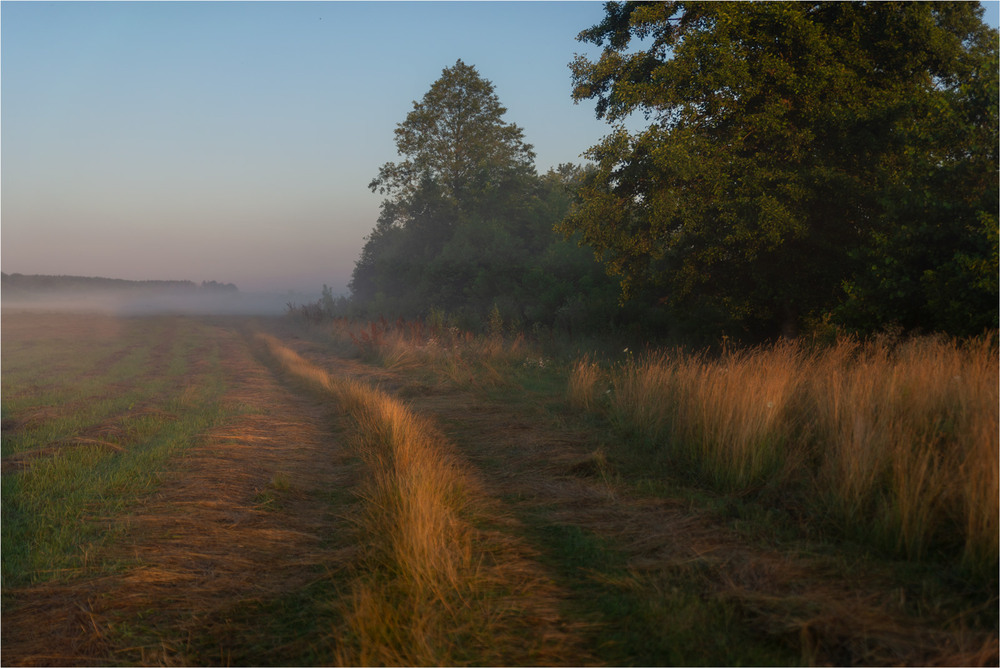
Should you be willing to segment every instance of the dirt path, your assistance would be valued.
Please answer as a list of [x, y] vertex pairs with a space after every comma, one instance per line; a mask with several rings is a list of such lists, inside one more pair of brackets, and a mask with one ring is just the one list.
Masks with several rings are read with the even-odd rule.
[[[325, 426], [329, 422], [327, 410], [310, 399], [290, 394], [253, 354], [246, 339], [233, 330], [216, 330], [228, 389], [223, 401], [249, 409], [244, 416], [210, 430], [198, 445], [188, 451], [157, 492], [127, 517], [116, 521], [127, 525], [127, 538], [97, 558], [124, 564], [120, 574], [35, 585], [6, 593], [16, 604], [3, 612], [3, 658], [6, 665], [136, 663], [170, 665], [230, 662], [234, 652], [244, 652], [252, 631], [227, 618], [227, 612], [242, 602], [262, 602], [302, 588], [349, 557], [334, 538], [347, 531], [343, 520], [330, 514], [329, 489], [351, 487], [353, 469], [339, 444], [341, 437]], [[206, 656], [205, 647], [190, 647], [192, 638], [217, 638], [217, 654]], [[281, 492], [281, 511], [271, 508], [272, 492]], [[166, 630], [168, 640], [155, 639]], [[121, 638], [133, 640], [121, 647]]]
[[[156, 493], [127, 517], [112, 520], [127, 536], [94, 559], [120, 564], [118, 571], [6, 590], [2, 638], [3, 662], [8, 665], [158, 664], [162, 665], [286, 663], [293, 657], [328, 663], [336, 633], [332, 628], [275, 635], [264, 624], [269, 605], [295, 605], [295, 596], [353, 561], [352, 530], [342, 512], [360, 473], [344, 446], [329, 405], [298, 391], [263, 362], [248, 331], [222, 325], [214, 330], [227, 387], [223, 402], [241, 409], [241, 416], [212, 429], [182, 457]], [[549, 583], [534, 594], [564, 646], [579, 647], [578, 660], [592, 661], [585, 647], [601, 642], [602, 615], [594, 607], [585, 585], [626, 588], [657, 584], [668, 600], [673, 577], [696, 578], [702, 597], [732, 602], [754, 630], [800, 650], [802, 662], [841, 664], [997, 664], [996, 636], [966, 630], [926, 611], [917, 619], [883, 573], [858, 571], [848, 580], [834, 558], [812, 555], [803, 547], [752, 542], [711, 514], [684, 501], [635, 495], [601, 473], [593, 437], [567, 420], [561, 424], [523, 402], [493, 402], [476, 391], [419, 381], [407, 374], [372, 367], [285, 332], [282, 341], [330, 373], [357, 378], [403, 398], [411, 408], [434, 422], [453, 444], [498, 512], [509, 518], [504, 534], [530, 537], [532, 516], [550, 525], [571, 526], [600, 537], [625, 557], [628, 574], [610, 584], [588, 570], [557, 576], [545, 562], [545, 545], [523, 543], [514, 551], [537, 581]], [[581, 619], [569, 620], [552, 606], [580, 611]], [[572, 577], [585, 586], [573, 588], [565, 580]], [[330, 495], [344, 495], [335, 505]]]
[[[681, 500], [634, 495], [602, 474], [594, 456], [595, 441], [582, 429], [552, 423], [524, 404], [503, 404], [485, 399], [481, 392], [444, 385], [430, 386], [411, 376], [341, 358], [313, 342], [293, 341], [300, 353], [334, 374], [352, 376], [404, 397], [412, 409], [435, 421], [477, 471], [488, 494], [509, 504], [518, 516], [536, 515], [541, 508], [548, 522], [575, 526], [601, 537], [626, 556], [629, 572], [637, 577], [620, 583], [624, 589], [642, 582], [669, 583], [677, 572], [696, 573], [706, 596], [733, 602], [756, 631], [799, 649], [802, 662], [823, 665], [996, 665], [1000, 657], [996, 634], [970, 630], [947, 614], [924, 610], [918, 618], [907, 604], [905, 591], [896, 589], [891, 574], [873, 567], [852, 570], [834, 557], [813, 553], [808, 545], [769, 545], [747, 540], [716, 517]], [[589, 607], [589, 594], [577, 595], [580, 610]]]

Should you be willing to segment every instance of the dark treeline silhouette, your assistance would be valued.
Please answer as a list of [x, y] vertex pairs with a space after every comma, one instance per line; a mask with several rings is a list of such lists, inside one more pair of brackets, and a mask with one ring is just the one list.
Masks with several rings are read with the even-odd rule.
[[129, 291], [158, 292], [219, 292], [234, 293], [238, 291], [237, 286], [231, 283], [221, 283], [214, 281], [203, 281], [200, 285], [188, 280], [132, 280], [97, 277], [90, 277], [59, 275], [30, 275], [1, 273], [0, 278], [3, 295], [10, 296], [26, 293], [38, 293], [109, 292]]
[[352, 313], [363, 316], [434, 317], [465, 329], [528, 328], [599, 329], [619, 320], [618, 283], [607, 276], [590, 249], [580, 247], [576, 240], [565, 240], [553, 228], [567, 213], [585, 171], [569, 163], [540, 176], [534, 171], [532, 146], [524, 143], [521, 128], [502, 120], [505, 112], [489, 82], [460, 60], [446, 71], [396, 130], [396, 144], [403, 161], [384, 165], [370, 187], [386, 196], [377, 225], [367, 239], [350, 284]]
[[[607, 138], [585, 153], [592, 165], [564, 165], [539, 177], [520, 128], [506, 121], [492, 84], [460, 60], [445, 71], [394, 132], [400, 161], [384, 164], [369, 187], [387, 197], [354, 270], [349, 300], [323, 299], [312, 311], [371, 317], [449, 317], [465, 328], [555, 328], [606, 333], [632, 328], [689, 342], [731, 337], [756, 341], [796, 333], [875, 332], [885, 329], [971, 335], [998, 326], [998, 65], [996, 32], [984, 25], [978, 3], [628, 3], [607, 3], [605, 19], [579, 36], [604, 49], [596, 62], [580, 56], [571, 63], [574, 100], [595, 100], [597, 115], [613, 126]], [[649, 126], [631, 134], [620, 123], [639, 111]]]

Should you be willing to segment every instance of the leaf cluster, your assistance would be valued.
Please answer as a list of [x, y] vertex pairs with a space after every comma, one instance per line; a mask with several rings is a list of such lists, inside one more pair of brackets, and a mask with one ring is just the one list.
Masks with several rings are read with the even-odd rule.
[[510, 179], [534, 173], [534, 153], [531, 145], [524, 142], [522, 128], [502, 120], [507, 108], [502, 106], [491, 82], [481, 77], [475, 68], [459, 59], [453, 67], [447, 68], [419, 102], [415, 101], [405, 120], [395, 130], [395, 145], [403, 161], [385, 163], [368, 186], [372, 191], [391, 196], [389, 201], [399, 205], [416, 196], [424, 182], [433, 181], [439, 189], [439, 195], [466, 212], [486, 193], [500, 188]]
[[353, 307], [372, 314], [419, 316], [433, 310], [460, 314], [471, 328], [486, 322], [574, 327], [633, 321], [668, 323], [672, 336], [764, 338], [832, 325], [865, 333], [891, 327], [976, 334], [998, 322], [998, 61], [997, 34], [983, 24], [978, 3], [723, 2], [608, 2], [604, 19], [577, 38], [604, 48], [596, 61], [578, 55], [571, 64], [574, 101], [593, 100], [597, 116], [610, 124], [609, 134], [583, 154], [593, 163], [582, 169], [568, 164], [539, 177], [521, 128], [508, 122], [492, 84], [460, 60], [443, 72], [395, 131], [400, 160], [383, 165], [369, 187], [387, 197], [358, 262], [351, 283]]
[[565, 214], [585, 171], [568, 163], [539, 177], [534, 171], [532, 147], [524, 142], [522, 129], [503, 120], [506, 109], [501, 105], [490, 82], [460, 60], [437, 80], [396, 129], [396, 145], [402, 160], [383, 165], [370, 188], [385, 195], [378, 222], [366, 241], [350, 283], [354, 311], [373, 316], [425, 317], [433, 313], [447, 313], [466, 329], [514, 329], [537, 325], [568, 328], [606, 324], [617, 309], [617, 287], [588, 251], [560, 237], [553, 227]]
[[[996, 35], [982, 24], [979, 5], [966, 3], [797, 3], [609, 2], [603, 22], [581, 33], [579, 39], [605, 47], [597, 62], [578, 55], [572, 63], [574, 100], [594, 99], [597, 116], [614, 125], [607, 137], [585, 154], [598, 165], [561, 230], [577, 234], [603, 256], [626, 290], [648, 289], [679, 317], [694, 304], [710, 304], [730, 323], [763, 332], [792, 331], [805, 319], [831, 313], [864, 330], [892, 321], [954, 331], [959, 321], [996, 323], [995, 286], [980, 272], [997, 252], [986, 231], [996, 228]], [[958, 281], [986, 285], [971, 302], [955, 292]], [[648, 127], [630, 134], [622, 121], [641, 112]], [[910, 262], [886, 264], [901, 247], [912, 250]], [[952, 314], [944, 319], [933, 317], [943, 300]], [[893, 289], [906, 293], [887, 309]]]

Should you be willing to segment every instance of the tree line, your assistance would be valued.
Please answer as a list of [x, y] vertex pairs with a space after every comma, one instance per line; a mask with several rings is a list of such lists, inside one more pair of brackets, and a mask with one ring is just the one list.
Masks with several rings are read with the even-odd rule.
[[[461, 60], [445, 70], [394, 131], [399, 160], [382, 166], [369, 187], [386, 197], [353, 271], [349, 299], [338, 306], [356, 315], [414, 317], [448, 314], [470, 329], [495, 324], [600, 332], [632, 327], [687, 340], [721, 335], [755, 339], [833, 328], [870, 333], [887, 327], [968, 335], [998, 326], [998, 34], [983, 23], [979, 3], [703, 2], [607, 2], [603, 20], [577, 37], [604, 49], [596, 62], [579, 55], [571, 62], [573, 100], [594, 100], [596, 115], [610, 124], [608, 136], [585, 152], [588, 165], [565, 164], [538, 175], [521, 127], [509, 122], [491, 83]], [[647, 126], [629, 133], [623, 120], [642, 112]]]
[[137, 280], [61, 275], [28, 275], [17, 273], [1, 273], [0, 278], [3, 294], [7, 296], [19, 296], [26, 293], [72, 293], [100, 291], [105, 292], [170, 292], [177, 293], [188, 292], [235, 293], [239, 291], [235, 284], [213, 281], [202, 281], [200, 285], [188, 280]]

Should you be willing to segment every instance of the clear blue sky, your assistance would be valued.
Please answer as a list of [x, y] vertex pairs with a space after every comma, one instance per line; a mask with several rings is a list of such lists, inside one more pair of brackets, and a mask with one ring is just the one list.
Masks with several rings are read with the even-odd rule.
[[575, 52], [592, 52], [574, 36], [603, 17], [601, 3], [143, 3], [4, 3], [0, 14], [2, 79], [2, 264], [4, 272], [98, 275], [136, 279], [184, 279], [234, 282], [245, 290], [343, 288], [378, 213], [381, 197], [366, 189], [381, 164], [396, 159], [392, 131], [444, 70], [460, 58], [494, 83], [510, 122], [520, 125], [536, 150], [538, 171], [573, 160], [606, 131], [590, 105], [573, 105], [568, 64]]
[[[232, 281], [245, 290], [317, 290], [324, 283], [344, 290], [366, 235], [375, 223], [381, 198], [366, 188], [381, 164], [396, 159], [392, 131], [445, 68], [460, 58], [493, 83], [510, 121], [519, 125], [535, 148], [539, 173], [562, 162], [581, 162], [580, 154], [604, 135], [608, 127], [594, 118], [593, 104], [573, 105], [568, 64], [576, 52], [596, 56], [595, 48], [575, 41], [578, 32], [600, 21], [604, 4], [597, 2], [370, 2], [256, 2], [252, 3], [146, 2], [77, 3], [5, 2], [0, 7], [0, 142], [2, 178], [0, 264], [5, 272], [65, 274], [137, 279], [178, 279]], [[986, 19], [997, 27], [998, 2], [988, 2]]]

